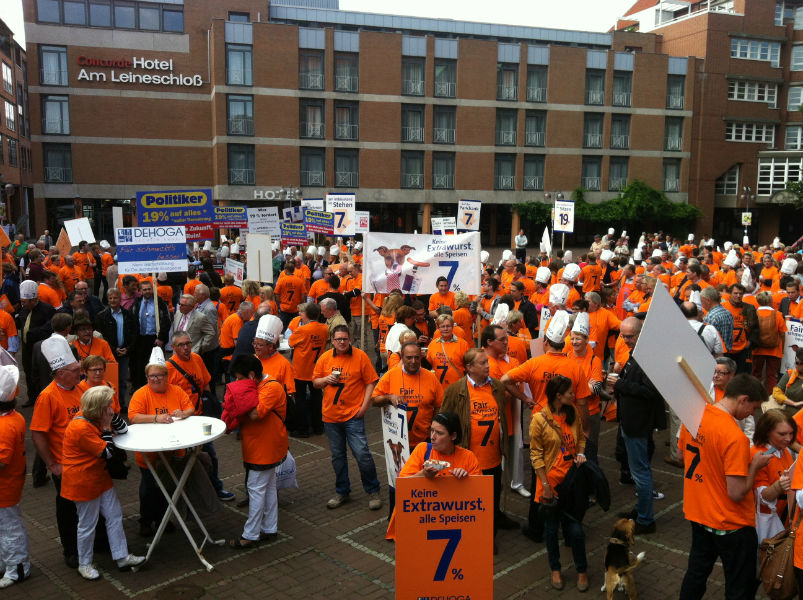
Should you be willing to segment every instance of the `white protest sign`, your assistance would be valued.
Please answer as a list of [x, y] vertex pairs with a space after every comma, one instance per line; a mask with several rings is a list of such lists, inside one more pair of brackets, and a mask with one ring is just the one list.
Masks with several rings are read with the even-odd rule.
[[553, 231], [555, 233], [573, 233], [574, 227], [575, 203], [570, 200], [555, 200]]
[[787, 333], [785, 338], [783, 363], [781, 369], [782, 373], [795, 368], [795, 355], [798, 348], [803, 348], [803, 323], [792, 319], [786, 321], [787, 327]]
[[457, 221], [461, 230], [479, 231], [481, 207], [481, 201], [460, 199], [458, 202]]
[[540, 244], [540, 250], [544, 251], [547, 255], [551, 255], [552, 248], [551, 243], [548, 227], [545, 227]]
[[431, 294], [437, 290], [436, 281], [439, 276], [446, 277], [452, 291], [463, 291], [469, 294], [479, 294], [481, 269], [480, 256], [480, 232], [473, 232], [447, 236], [382, 233], [371, 232], [365, 235], [364, 254], [364, 289], [385, 294], [397, 288], [405, 294]]
[[408, 437], [407, 418], [407, 411], [405, 407], [389, 405], [381, 408], [382, 418], [383, 448], [384, 447], [388, 486], [395, 487], [395, 482], [401, 469], [409, 458], [410, 454]]
[[[709, 397], [706, 391], [711, 384], [716, 364], [715, 360], [695, 330], [691, 328], [664, 286], [657, 286], [636, 346], [632, 355], [648, 377], [675, 412], [692, 435], [696, 436]], [[680, 364], [679, 359], [683, 360], [704, 389], [699, 389]]]
[[239, 287], [242, 287], [242, 283], [244, 278], [244, 263], [227, 257], [224, 267], [224, 274], [232, 274], [234, 277], [234, 284]]
[[539, 338], [543, 338], [547, 327], [546, 325], [551, 318], [551, 312], [547, 304], [542, 305], [540, 318], [539, 323]]
[[278, 207], [247, 207], [248, 229], [249, 232], [267, 234], [277, 238], [281, 236]]
[[457, 233], [457, 222], [455, 217], [443, 217], [442, 221], [445, 233]]
[[370, 215], [369, 211], [355, 211], [356, 217], [355, 233], [360, 234], [365, 234], [369, 232], [370, 228]]
[[115, 243], [117, 252], [118, 274], [122, 275], [140, 273], [169, 272], [186, 272], [188, 267], [186, 240], [186, 228], [182, 226], [167, 225], [159, 227], [140, 227], [120, 228], [115, 230]]
[[248, 278], [255, 281], [273, 283], [273, 264], [272, 243], [271, 236], [264, 234], [257, 234], [251, 233], [248, 237], [248, 248], [246, 270]]
[[302, 208], [309, 208], [315, 210], [324, 211], [324, 199], [302, 199], [301, 204]]
[[88, 218], [83, 217], [76, 219], [64, 221], [63, 225], [69, 238], [69, 240], [72, 246], [78, 246], [80, 241], [86, 241], [93, 244], [96, 240]]
[[334, 236], [351, 236], [355, 235], [356, 229], [356, 199], [355, 194], [326, 194], [326, 211], [334, 214]]
[[439, 217], [431, 217], [431, 230], [433, 234], [438, 235], [444, 235], [444, 230], [443, 219]]

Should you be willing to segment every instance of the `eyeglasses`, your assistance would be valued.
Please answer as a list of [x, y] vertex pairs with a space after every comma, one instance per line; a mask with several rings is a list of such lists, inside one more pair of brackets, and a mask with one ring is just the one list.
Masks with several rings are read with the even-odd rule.
[[152, 380], [157, 380], [165, 378], [168, 375], [164, 374], [152, 374], [147, 376], [147, 379]]
[[101, 373], [106, 371], [105, 367], [93, 367], [95, 368], [91, 368], [87, 369], [88, 372]]
[[333, 341], [336, 342], [348, 342], [350, 341], [349, 338], [345, 337], [340, 337], [342, 338], [333, 338]]
[[728, 371], [723, 371], [715, 370], [714, 376], [726, 376], [730, 374], [730, 372]]

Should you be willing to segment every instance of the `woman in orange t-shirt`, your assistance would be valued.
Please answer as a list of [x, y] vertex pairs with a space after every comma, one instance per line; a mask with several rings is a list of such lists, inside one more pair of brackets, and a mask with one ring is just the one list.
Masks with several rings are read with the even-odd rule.
[[759, 329], [763, 318], [774, 312], [777, 341], [773, 347], [766, 347], [756, 346], [752, 348], [752, 354], [753, 366], [752, 375], [762, 381], [762, 373], [766, 366], [766, 377], [764, 381], [768, 395], [772, 394], [773, 389], [778, 381], [778, 375], [784, 350], [786, 323], [780, 312], [772, 308], [772, 294], [768, 291], [762, 291], [755, 296], [758, 304], [757, 313], [759, 320]]
[[794, 457], [788, 447], [794, 441], [797, 427], [792, 417], [778, 409], [770, 409], [757, 420], [751, 451], [751, 459], [756, 453], [771, 454], [770, 462], [756, 473], [753, 487], [756, 498], [756, 528], [759, 540], [772, 537], [784, 529], [787, 508], [786, 493], [790, 488], [791, 480], [788, 471], [795, 461]]
[[475, 346], [476, 343], [472, 335], [474, 322], [475, 320], [469, 309], [471, 302], [468, 296], [465, 292], [459, 291], [455, 293], [455, 299], [456, 309], [453, 314], [455, 324], [461, 328], [462, 333], [461, 337], [471, 346]]
[[454, 321], [452, 316], [443, 314], [438, 316], [436, 323], [439, 332], [430, 343], [427, 354], [427, 358], [444, 390], [450, 385], [463, 377], [465, 370], [463, 360], [464, 354], [470, 349], [470, 345], [464, 340], [453, 335]]
[[79, 574], [86, 579], [93, 580], [101, 577], [92, 563], [95, 532], [99, 514], [104, 515], [111, 554], [120, 569], [124, 569], [141, 564], [146, 558], [129, 554], [122, 522], [122, 510], [109, 472], [106, 467], [106, 459], [110, 458], [113, 450], [112, 427], [118, 433], [125, 433], [127, 425], [112, 409], [113, 390], [106, 387], [95, 387], [84, 392], [81, 399], [81, 411], [68, 425], [64, 436], [61, 489], [60, 496], [75, 503], [78, 516], [77, 539]]

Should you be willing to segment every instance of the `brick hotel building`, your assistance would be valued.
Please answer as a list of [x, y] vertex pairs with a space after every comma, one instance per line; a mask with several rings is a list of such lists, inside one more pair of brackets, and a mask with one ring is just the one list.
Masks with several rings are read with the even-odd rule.
[[714, 191], [695, 156], [707, 159], [698, 115], [710, 109], [703, 61], [677, 43], [668, 55], [660, 34], [625, 31], [596, 33], [340, 11], [336, 0], [217, 0], [24, 0], [33, 148], [34, 207], [31, 217], [37, 231], [77, 215], [91, 217], [100, 237], [111, 237], [111, 206], [123, 206], [130, 220], [130, 200], [137, 190], [211, 187], [218, 204], [284, 205], [298, 189], [305, 198], [321, 198], [328, 192], [355, 191], [359, 209], [372, 212], [372, 230], [429, 230], [429, 216], [454, 215], [457, 198], [483, 200], [483, 244], [507, 245], [520, 224], [510, 205], [529, 200], [543, 201], [546, 193], [585, 187], [592, 202], [610, 198], [636, 177], [665, 192], [673, 201], [696, 203], [703, 211], [699, 232], [714, 231]]

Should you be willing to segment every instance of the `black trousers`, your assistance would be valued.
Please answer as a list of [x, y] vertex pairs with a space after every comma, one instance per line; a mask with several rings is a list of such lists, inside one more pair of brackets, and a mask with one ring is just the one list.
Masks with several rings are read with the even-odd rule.
[[751, 366], [746, 362], [751, 356], [751, 351], [748, 347], [742, 350], [742, 351], [734, 353], [726, 353], [725, 356], [732, 359], [736, 362], [737, 368], [736, 373], [751, 373]]
[[294, 422], [295, 428], [301, 433], [312, 433], [319, 434], [323, 431], [322, 412], [322, 390], [317, 389], [313, 386], [311, 381], [295, 379], [296, 392], [295, 396], [296, 406], [296, 412]]
[[494, 533], [495, 535], [498, 528], [498, 521], [500, 514], [501, 481], [502, 477], [502, 467], [501, 464], [489, 469], [482, 470], [483, 475], [493, 475], [494, 506]]
[[75, 503], [62, 497], [60, 493], [61, 487], [61, 477], [54, 474], [52, 478], [57, 492], [56, 501], [56, 512], [57, 526], [63, 550], [64, 556], [78, 556], [77, 541], [77, 535], [78, 517]]
[[156, 343], [157, 335], [140, 335], [133, 349], [133, 354], [131, 358], [129, 371], [132, 386], [130, 394], [131, 395], [146, 383], [145, 370], [145, 366], [150, 358], [151, 352]]
[[721, 558], [725, 579], [725, 599], [730, 600], [754, 599], [757, 588], [756, 568], [758, 545], [756, 530], [752, 527], [744, 527], [726, 535], [717, 535], [704, 529], [702, 525], [692, 522], [692, 541], [687, 570], [682, 583], [679, 598], [683, 600], [700, 600], [706, 592], [706, 582], [718, 557]]
[[158, 486], [150, 469], [140, 467], [141, 479], [139, 488], [140, 508], [140, 523], [144, 525], [159, 525], [168, 507], [167, 501]]

